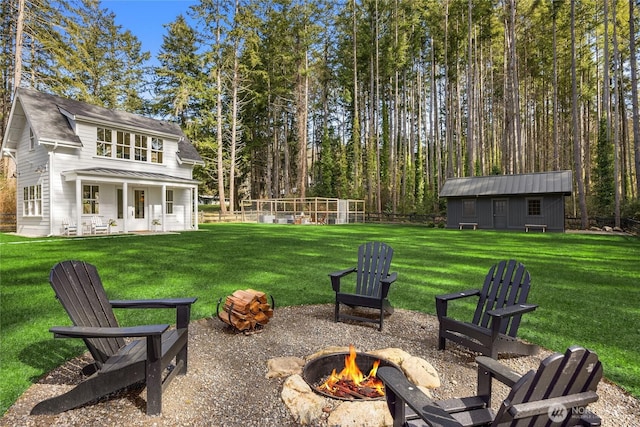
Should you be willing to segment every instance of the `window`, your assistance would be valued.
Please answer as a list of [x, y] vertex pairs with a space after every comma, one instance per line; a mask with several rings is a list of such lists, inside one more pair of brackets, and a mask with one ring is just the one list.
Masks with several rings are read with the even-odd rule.
[[123, 189], [118, 188], [120, 189], [117, 189], [117, 218], [119, 219], [123, 219], [124, 217], [124, 212], [123, 193]]
[[475, 199], [472, 199], [468, 200], [463, 200], [462, 213], [463, 217], [475, 217], [476, 215], [476, 201]]
[[163, 140], [158, 138], [152, 137], [151, 140], [151, 163], [163, 163]]
[[542, 203], [541, 199], [528, 199], [527, 202], [527, 215], [530, 216], [540, 216], [542, 215], [542, 211], [541, 204]]
[[83, 214], [99, 214], [99, 186], [95, 185], [83, 185], [83, 193], [82, 197], [83, 209]]
[[134, 159], [140, 161], [147, 161], [148, 144], [147, 140], [147, 136], [143, 135], [136, 134], [134, 141]]
[[174, 198], [173, 200], [174, 193], [173, 195], [173, 190], [166, 190], [166, 213], [169, 214], [173, 214], [173, 204]]
[[97, 127], [97, 140], [96, 155], [104, 157], [112, 157], [113, 147], [112, 131], [109, 129]]
[[35, 149], [36, 141], [35, 136], [32, 129], [30, 127], [29, 132], [29, 150], [33, 150]]
[[131, 159], [131, 140], [130, 133], [121, 131], [117, 131], [116, 148], [116, 157], [123, 159]]
[[24, 187], [23, 192], [23, 216], [40, 216], [42, 211], [42, 194], [41, 185], [35, 185], [33, 186]]

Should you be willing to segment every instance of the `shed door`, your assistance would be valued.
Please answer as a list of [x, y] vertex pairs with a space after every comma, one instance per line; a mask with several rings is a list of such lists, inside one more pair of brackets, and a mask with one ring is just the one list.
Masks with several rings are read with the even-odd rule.
[[507, 229], [507, 199], [493, 199], [493, 225], [495, 229]]

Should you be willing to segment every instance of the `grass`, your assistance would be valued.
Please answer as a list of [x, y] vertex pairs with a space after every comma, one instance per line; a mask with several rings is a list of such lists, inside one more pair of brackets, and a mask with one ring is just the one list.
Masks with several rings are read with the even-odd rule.
[[[395, 249], [393, 270], [398, 272], [398, 281], [391, 287], [390, 298], [395, 306], [435, 314], [434, 295], [480, 286], [489, 267], [499, 259], [516, 258], [527, 266], [533, 278], [529, 301], [540, 305], [538, 310], [524, 317], [519, 336], [549, 349], [562, 351], [574, 343], [597, 351], [605, 366], [605, 376], [640, 398], [640, 238], [610, 235], [443, 230], [419, 226], [362, 224], [320, 227], [255, 224], [213, 224], [201, 226], [201, 231], [170, 235], [30, 239], [0, 233], [0, 353], [3, 379], [0, 385], [0, 413], [4, 413], [20, 394], [47, 372], [85, 350], [80, 340], [54, 340], [48, 330], [50, 326], [70, 324], [67, 315], [54, 297], [48, 282], [49, 269], [57, 262], [66, 259], [82, 259], [97, 266], [110, 298], [114, 299], [195, 296], [199, 298], [192, 311], [192, 320], [215, 314], [217, 300], [237, 289], [252, 287], [273, 295], [278, 306], [330, 303], [333, 297], [327, 273], [354, 265], [357, 245], [368, 240], [383, 240]], [[116, 313], [123, 325], [174, 321], [172, 311], [121, 310]], [[470, 311], [472, 306], [460, 304], [451, 314], [460, 317]]]

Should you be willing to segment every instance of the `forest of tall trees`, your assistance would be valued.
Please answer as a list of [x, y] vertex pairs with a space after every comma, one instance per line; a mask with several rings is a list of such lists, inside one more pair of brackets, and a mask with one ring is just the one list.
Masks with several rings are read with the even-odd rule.
[[637, 70], [640, 1], [630, 0], [200, 0], [166, 26], [162, 47], [154, 62], [129, 30], [116, 25], [115, 15], [97, 0], [6, 0], [1, 6], [2, 62], [0, 113], [4, 132], [15, 86], [24, 86], [112, 108], [117, 108], [178, 122], [204, 158], [207, 165], [196, 172], [203, 193], [217, 195], [234, 209], [242, 198], [319, 196], [364, 199], [369, 212], [432, 213], [442, 209], [437, 192], [448, 177], [523, 173], [573, 169], [576, 186], [569, 213], [581, 218], [585, 228], [589, 216], [640, 216], [640, 135]]

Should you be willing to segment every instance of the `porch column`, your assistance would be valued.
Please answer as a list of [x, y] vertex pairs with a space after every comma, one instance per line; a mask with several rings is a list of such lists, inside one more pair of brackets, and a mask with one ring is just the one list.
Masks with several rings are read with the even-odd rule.
[[193, 207], [191, 215], [191, 223], [192, 229], [197, 230], [198, 230], [199, 223], [198, 212], [198, 187], [194, 186], [191, 191], [192, 205]]
[[161, 189], [161, 231], [165, 232], [166, 228], [166, 184], [162, 184]]
[[124, 181], [123, 184], [123, 202], [122, 200], [123, 206], [123, 233], [128, 233], [128, 220], [129, 216], [128, 214], [129, 210], [128, 205], [128, 185], [127, 181]]
[[75, 203], [76, 207], [75, 217], [76, 217], [75, 223], [77, 228], [77, 235], [81, 237], [84, 233], [84, 225], [82, 222], [82, 213], [83, 209], [82, 202], [82, 180], [78, 177], [75, 181], [75, 193], [76, 199]]

